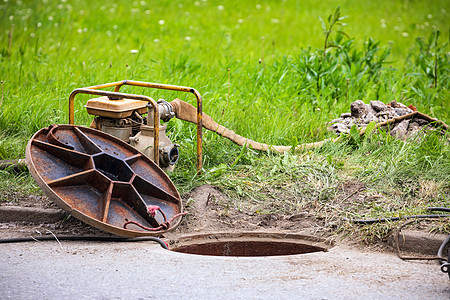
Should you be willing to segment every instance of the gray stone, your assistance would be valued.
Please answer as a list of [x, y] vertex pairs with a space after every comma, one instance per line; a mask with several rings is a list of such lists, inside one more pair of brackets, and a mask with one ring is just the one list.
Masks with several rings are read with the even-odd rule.
[[416, 120], [417, 122], [420, 126], [424, 126], [429, 124], [429, 121], [426, 120], [421, 118], [419, 118]]
[[388, 108], [387, 107], [383, 102], [379, 101], [370, 101], [370, 104], [373, 109], [377, 112], [384, 111]]
[[[413, 110], [403, 104], [393, 100], [389, 104], [385, 105], [382, 101], [374, 100], [370, 101], [370, 105], [364, 103], [361, 99], [351, 103], [351, 113], [342, 113], [340, 117], [331, 121], [327, 124], [332, 124], [328, 129], [337, 133], [348, 133], [353, 125], [357, 125], [359, 131], [373, 121], [379, 123], [386, 122], [386, 121], [413, 113]], [[390, 125], [392, 135], [400, 139], [404, 140], [408, 138], [417, 136], [429, 122], [416, 115], [413, 120], [404, 120]]]
[[395, 137], [400, 139], [404, 139], [407, 132], [410, 121], [409, 118], [408, 120], [404, 120], [399, 123], [397, 123], [393, 129], [391, 131], [391, 135]]
[[349, 133], [349, 128], [343, 124], [339, 123], [337, 125], [337, 132], [342, 133]]
[[378, 116], [382, 116], [387, 119], [391, 119], [397, 117], [398, 117], [398, 116], [394, 109], [390, 108], [389, 107], [386, 111], [380, 112], [375, 115]]
[[357, 100], [351, 104], [351, 116], [355, 118], [360, 118], [364, 116], [367, 112], [367, 107], [365, 103], [361, 100]]
[[378, 117], [378, 121], [381, 122], [383, 122], [387, 120], [388, 118], [386, 114], [384, 115], [376, 116]]
[[347, 133], [349, 132], [349, 128], [343, 124], [341, 123], [337, 123], [332, 125], [328, 128], [328, 129], [337, 133], [338, 134], [343, 133]]
[[415, 121], [411, 121], [408, 127], [408, 133], [407, 131], [406, 137], [407, 139], [411, 138], [415, 138], [421, 131], [422, 127]]
[[407, 108], [407, 106], [403, 105], [405, 104], [400, 103], [395, 100], [393, 100], [390, 102], [390, 106], [393, 108]]
[[412, 110], [408, 108], [394, 108], [395, 112], [398, 116], [402, 116], [407, 114], [412, 113]]
[[365, 121], [363, 122], [367, 124], [373, 121], [377, 121], [377, 119], [374, 114], [373, 115], [370, 111], [366, 116], [364, 116], [363, 120]]
[[366, 104], [365, 103], [366, 109], [366, 114], [370, 113], [374, 115], [376, 114], [376, 111], [370, 106], [372, 105]]

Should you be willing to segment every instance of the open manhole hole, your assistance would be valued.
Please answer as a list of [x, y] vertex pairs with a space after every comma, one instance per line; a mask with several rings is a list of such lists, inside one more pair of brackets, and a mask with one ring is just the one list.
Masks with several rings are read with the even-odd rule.
[[263, 256], [274, 256], [304, 254], [315, 252], [326, 252], [330, 247], [324, 240], [316, 237], [310, 236], [292, 234], [270, 233], [215, 233], [213, 234], [207, 234], [188, 236], [182, 237], [171, 246], [171, 250], [177, 252], [190, 254], [216, 256], [254, 257]]

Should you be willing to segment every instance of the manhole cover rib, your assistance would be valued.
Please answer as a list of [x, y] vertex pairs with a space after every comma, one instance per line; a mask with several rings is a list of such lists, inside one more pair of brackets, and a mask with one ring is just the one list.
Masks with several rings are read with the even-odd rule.
[[[157, 227], [165, 221], [160, 213], [153, 217], [147, 213], [147, 206], [158, 205], [168, 220], [182, 211], [182, 204], [180, 196], [170, 179], [155, 163], [131, 146], [116, 138], [95, 129], [71, 125], [57, 125], [39, 130], [28, 143], [26, 153], [26, 162], [32, 175], [48, 197], [64, 210], [81, 220], [104, 231], [123, 236], [135, 236], [158, 235], [168, 230], [149, 231], [132, 224], [125, 229], [124, 224], [128, 221], [133, 221], [147, 227]], [[169, 230], [175, 228], [181, 220], [179, 218], [174, 221]]]

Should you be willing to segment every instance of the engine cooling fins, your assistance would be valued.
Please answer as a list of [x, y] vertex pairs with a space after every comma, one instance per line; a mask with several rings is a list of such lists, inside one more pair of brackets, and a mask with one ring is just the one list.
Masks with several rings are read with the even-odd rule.
[[[39, 130], [28, 143], [26, 151], [26, 163], [30, 172], [40, 187], [50, 199], [62, 209], [82, 221], [104, 231], [121, 236], [132, 237], [158, 235], [174, 228], [180, 223], [181, 218], [175, 218], [170, 227], [162, 226], [167, 220], [182, 214], [182, 203], [179, 193], [167, 175], [150, 159], [128, 144], [106, 133], [90, 128], [72, 125], [55, 125]], [[131, 221], [147, 228], [156, 228], [156, 231], [149, 231], [135, 225], [131, 225], [124, 228], [124, 224]], [[148, 207], [157, 206], [161, 210], [161, 214], [148, 214]]]

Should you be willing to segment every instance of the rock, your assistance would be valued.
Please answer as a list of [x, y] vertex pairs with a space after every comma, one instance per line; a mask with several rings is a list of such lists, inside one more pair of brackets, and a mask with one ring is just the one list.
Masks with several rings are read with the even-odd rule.
[[352, 125], [355, 124], [355, 119], [351, 118], [347, 118], [341, 123], [344, 125], [348, 128], [351, 128]]
[[366, 108], [366, 112], [368, 112], [365, 114], [371, 113], [371, 114], [375, 115], [376, 113], [376, 111], [370, 106], [372, 105], [366, 104], [365, 103]]
[[411, 109], [407, 108], [396, 108], [394, 109], [395, 113], [399, 116], [401, 116], [414, 112]]
[[379, 101], [370, 101], [370, 104], [373, 109], [377, 112], [381, 112], [386, 110], [387, 108], [387, 107], [383, 102]]
[[417, 118], [419, 119], [416, 119], [416, 121], [419, 125], [420, 126], [424, 126], [429, 124], [429, 121], [426, 120], [421, 118]]
[[393, 100], [389, 103], [392, 108], [407, 108], [407, 106], [403, 105], [405, 104], [399, 103], [395, 100]]
[[341, 116], [341, 118], [350, 118], [351, 117], [351, 113], [342, 113]]
[[380, 113], [379, 111], [376, 115], [377, 117], [381, 117], [386, 116], [388, 115], [388, 111], [381, 111]]
[[387, 120], [388, 119], [387, 114], [382, 114], [384, 115], [377, 115], [378, 119], [379, 122], [383, 122]]
[[388, 108], [386, 111], [380, 112], [375, 115], [377, 116], [381, 116], [386, 119], [391, 119], [395, 117], [399, 117], [398, 116], [394, 109]]
[[420, 132], [422, 128], [416, 121], [411, 121], [408, 127], [408, 133], [407, 131], [406, 137], [407, 139], [411, 138], [415, 138]]
[[328, 130], [336, 132], [338, 134], [343, 133], [347, 133], [349, 132], [349, 128], [343, 124], [341, 123], [337, 123], [332, 125], [328, 128]]
[[374, 114], [373, 114], [370, 112], [368, 113], [363, 117], [364, 123], [368, 124], [369, 123], [373, 121], [375, 121], [376, 123], [377, 119]]
[[393, 129], [391, 131], [391, 136], [393, 136], [399, 139], [405, 139], [405, 136], [408, 130], [408, 128], [410, 121], [409, 119], [405, 120], [404, 120], [399, 123], [397, 123]]
[[[350, 129], [353, 125], [357, 126], [359, 131], [372, 121], [380, 123], [412, 113], [417, 110], [413, 105], [407, 106], [394, 100], [385, 105], [382, 101], [374, 100], [370, 101], [370, 104], [365, 104], [361, 99], [351, 103], [351, 113], [342, 113], [339, 118], [335, 119], [328, 123], [331, 125], [328, 130], [336, 132], [339, 136], [340, 133], [349, 133]], [[405, 120], [388, 125], [392, 136], [404, 140], [408, 138], [421, 138], [419, 135], [426, 130], [432, 130], [432, 128], [428, 129], [423, 127], [428, 126], [429, 122], [419, 116], [414, 116], [414, 118]]]
[[336, 130], [336, 131], [338, 134], [341, 133], [349, 133], [350, 129], [349, 131], [349, 128], [344, 125], [340, 123], [334, 125], [337, 125]]
[[360, 118], [364, 116], [367, 112], [367, 108], [365, 103], [361, 100], [357, 100], [351, 104], [351, 116], [354, 118]]

